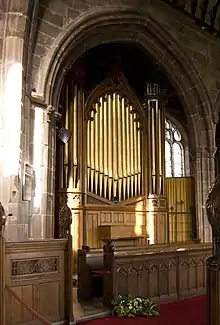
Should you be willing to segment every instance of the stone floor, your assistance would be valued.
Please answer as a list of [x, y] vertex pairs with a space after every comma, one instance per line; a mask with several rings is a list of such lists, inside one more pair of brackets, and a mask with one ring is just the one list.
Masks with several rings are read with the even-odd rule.
[[103, 308], [101, 299], [98, 299], [93, 301], [89, 304], [80, 304], [77, 299], [77, 289], [75, 286], [73, 289], [73, 308], [74, 318], [77, 323], [87, 320], [96, 318], [100, 318], [106, 316], [110, 314], [109, 310]]

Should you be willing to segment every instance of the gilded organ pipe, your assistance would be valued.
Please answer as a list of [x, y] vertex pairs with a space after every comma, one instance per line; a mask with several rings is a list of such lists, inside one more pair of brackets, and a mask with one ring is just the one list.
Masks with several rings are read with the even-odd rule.
[[[68, 175], [67, 184], [67, 188], [73, 188], [73, 168], [72, 164], [73, 150], [73, 139], [72, 136], [68, 142]], [[68, 117], [69, 115], [68, 124], [68, 129], [73, 130], [72, 110], [72, 100], [71, 87], [69, 90], [68, 98], [67, 96], [68, 106]]]
[[99, 107], [97, 102], [95, 106], [96, 112], [96, 117], [94, 120], [95, 139], [94, 146], [95, 165], [95, 183], [94, 181], [95, 189], [95, 193], [98, 193], [99, 174], [99, 153], [100, 155], [99, 148], [99, 120], [100, 112]]
[[[93, 122], [95, 121], [92, 121], [91, 124], [91, 142], [90, 146], [91, 156], [91, 192], [95, 191], [94, 190], [94, 186], [95, 172], [95, 158], [94, 151], [95, 135], [95, 126]], [[93, 111], [94, 113], [94, 110]]]
[[72, 152], [73, 158], [72, 162], [73, 176], [73, 187], [76, 188], [77, 188], [77, 175], [78, 159], [77, 150], [78, 146], [77, 127], [77, 115], [78, 103], [79, 99], [77, 86], [75, 83], [74, 88], [73, 98], [72, 115], [72, 132], [73, 136], [71, 137], [72, 139]]
[[127, 166], [126, 151], [126, 147], [127, 149], [125, 138], [126, 140], [126, 130], [125, 113], [125, 100], [126, 99], [122, 98], [122, 107], [121, 105], [122, 111], [122, 139], [123, 153], [122, 157], [123, 165], [123, 178], [122, 182], [123, 186], [123, 199], [127, 198], [126, 197], [126, 192], [127, 174], [128, 176], [127, 170]]
[[87, 127], [87, 160], [88, 164], [87, 173], [87, 180], [88, 184], [91, 184], [91, 168], [92, 164], [91, 159], [91, 135], [92, 137], [91, 130], [91, 123], [89, 119]]
[[130, 112], [130, 139], [131, 155], [131, 197], [135, 196], [134, 193], [134, 161], [134, 154], [135, 156], [134, 149], [134, 142], [133, 144], [134, 137], [133, 132], [134, 134], [134, 128], [133, 130], [134, 123], [133, 119], [132, 106], [129, 106]]
[[141, 155], [141, 135], [140, 126], [140, 122], [137, 122], [137, 126], [138, 130], [137, 135], [137, 167], [138, 181], [137, 183], [138, 191], [137, 195], [140, 195], [141, 191], [141, 175], [142, 177], [141, 170], [141, 166], [142, 162]]
[[[69, 150], [68, 151], [69, 147], [67, 142], [65, 145], [64, 143], [64, 184], [63, 184], [66, 189], [68, 187], [68, 183], [69, 167], [69, 160], [68, 156]], [[67, 83], [65, 90], [65, 113], [66, 111], [65, 118], [65, 125], [67, 129], [69, 126], [69, 90], [69, 86]]]
[[76, 84], [72, 83], [67, 83], [65, 87], [65, 127], [72, 131], [72, 136], [68, 142], [62, 146], [63, 171], [63, 175], [62, 180], [60, 186], [62, 188], [69, 188], [69, 189], [77, 187], [78, 161], [78, 137], [77, 133], [78, 125], [78, 121], [77, 110], [79, 105], [78, 100], [78, 89]]
[[122, 113], [122, 101], [120, 96], [118, 95], [117, 94], [118, 100], [118, 141], [118, 179], [118, 188], [119, 186], [118, 193], [118, 200], [121, 201], [122, 199], [122, 195], [123, 182], [122, 184], [123, 176], [123, 171], [122, 173], [123, 165], [123, 161], [122, 136], [122, 123], [121, 119]]
[[149, 193], [157, 195], [164, 195], [164, 168], [165, 170], [164, 153], [165, 149], [164, 136], [165, 129], [164, 122], [165, 124], [163, 108], [159, 100], [160, 92], [157, 84], [149, 84], [147, 90], [148, 121], [149, 133], [148, 137], [149, 159]]
[[129, 129], [129, 110], [127, 104], [126, 106], [126, 111], [125, 109], [126, 119], [126, 137], [127, 149], [126, 147], [127, 155], [127, 175], [128, 173], [127, 182], [127, 197], [130, 197], [130, 177], [131, 173], [130, 158], [131, 154], [130, 150], [130, 146]]
[[100, 196], [102, 196], [103, 186], [103, 171], [104, 173], [103, 167], [104, 143], [103, 125], [103, 113], [104, 107], [103, 102], [103, 98], [100, 98], [100, 104], [99, 111], [100, 115], [99, 116], [99, 136], [100, 146], [99, 163], [99, 168], [100, 172], [99, 177], [100, 179], [99, 184], [99, 188]]
[[113, 179], [112, 164], [113, 157], [112, 152], [112, 119], [111, 102], [111, 95], [108, 95], [108, 174], [109, 178], [108, 183], [108, 198], [111, 199], [112, 195], [112, 183]]
[[106, 95], [103, 99], [103, 135], [104, 145], [103, 149], [104, 157], [104, 163], [103, 161], [104, 167], [104, 171], [103, 169], [104, 175], [104, 187], [103, 196], [106, 197], [107, 197], [107, 193], [108, 177], [108, 154], [107, 150], [108, 146], [108, 139], [106, 134], [108, 125], [107, 124], [107, 117], [108, 101]]
[[111, 137], [112, 137], [112, 141], [113, 155], [112, 159], [113, 167], [113, 180], [114, 178], [113, 187], [113, 197], [116, 198], [117, 196], [117, 185], [118, 177], [117, 158], [118, 151], [117, 144], [118, 139], [117, 134], [117, 97], [115, 93], [111, 96], [111, 101], [112, 121], [112, 125], [113, 125]]
[[113, 92], [101, 96], [96, 99], [96, 103], [92, 104], [94, 109], [91, 110], [93, 115], [88, 119], [87, 134], [87, 147], [88, 156], [87, 160], [88, 170], [88, 190], [107, 199], [115, 201], [121, 201], [141, 194], [142, 186], [142, 170], [141, 166], [142, 162], [141, 155], [141, 136], [140, 125], [134, 107], [129, 103], [127, 99], [117, 92]]
[[135, 121], [137, 118], [136, 113], [133, 114], [134, 118], [133, 129], [134, 145], [134, 195], [136, 196], [138, 192], [138, 186], [137, 188], [138, 182], [137, 172], [138, 160], [137, 162], [138, 158], [137, 139], [137, 126], [135, 122]]

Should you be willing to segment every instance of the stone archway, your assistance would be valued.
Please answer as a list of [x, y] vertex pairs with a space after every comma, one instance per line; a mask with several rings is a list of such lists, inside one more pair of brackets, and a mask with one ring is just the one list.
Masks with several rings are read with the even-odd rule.
[[[38, 73], [37, 92], [44, 102], [53, 106], [58, 112], [58, 106], [60, 90], [66, 73], [74, 62], [87, 50], [101, 43], [117, 42], [132, 42], [137, 44], [142, 47], [145, 52], [153, 58], [157, 65], [161, 67], [164, 71], [177, 91], [187, 113], [190, 132], [190, 138], [195, 139], [192, 145], [195, 157], [197, 189], [197, 214], [199, 217], [200, 230], [199, 231], [200, 237], [206, 240], [210, 239], [209, 225], [204, 213], [204, 205], [209, 185], [213, 177], [212, 169], [214, 173], [214, 164], [212, 148], [214, 148], [214, 136], [212, 137], [213, 130], [211, 105], [202, 82], [196, 71], [183, 51], [174, 39], [160, 26], [150, 17], [140, 11], [110, 10], [105, 10], [96, 13], [84, 15], [77, 19], [69, 26], [68, 30], [62, 32], [55, 42], [53, 47], [48, 53], [41, 68]], [[48, 167], [53, 169], [55, 162], [53, 159], [48, 159]], [[202, 173], [201, 171], [205, 161], [209, 165], [209, 169]], [[207, 236], [203, 229], [207, 228]], [[52, 137], [55, 137], [54, 131]]]

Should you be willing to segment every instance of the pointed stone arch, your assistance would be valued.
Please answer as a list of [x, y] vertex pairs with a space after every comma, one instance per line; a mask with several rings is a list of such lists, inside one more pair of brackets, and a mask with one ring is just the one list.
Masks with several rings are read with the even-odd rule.
[[[140, 46], [147, 55], [153, 58], [154, 62], [163, 70], [176, 90], [186, 112], [189, 132], [189, 138], [192, 139], [191, 144], [195, 159], [196, 169], [196, 181], [198, 182], [197, 195], [197, 212], [199, 216], [199, 230], [200, 238], [206, 240], [210, 240], [210, 227], [206, 217], [204, 206], [209, 185], [213, 178], [214, 164], [213, 154], [214, 142], [214, 134], [213, 113], [212, 106], [202, 81], [195, 68], [186, 54], [176, 40], [159, 24], [146, 11], [138, 10], [123, 10], [119, 8], [115, 9], [102, 10], [79, 16], [69, 25], [67, 29], [62, 31], [55, 41], [52, 48], [48, 52], [39, 71], [38, 69], [36, 88], [37, 93], [47, 105], [50, 104], [58, 111], [59, 103], [59, 97], [65, 75], [76, 60], [84, 53], [88, 50], [102, 43], [119, 42], [131, 42]], [[209, 166], [206, 171], [201, 172], [205, 163]], [[206, 236], [205, 228], [208, 231]]]
[[94, 13], [82, 15], [71, 24], [68, 29], [59, 35], [54, 44], [53, 48], [49, 51], [39, 72], [37, 87], [37, 93], [41, 94], [46, 102], [58, 107], [59, 92], [66, 73], [79, 56], [89, 49], [101, 43], [117, 42], [132, 42], [141, 46], [144, 51], [153, 58], [157, 65], [161, 66], [164, 71], [177, 91], [189, 118], [189, 124], [191, 124], [191, 130], [195, 130], [192, 135], [196, 142], [196, 146], [204, 146], [209, 147], [213, 145], [213, 139], [207, 136], [206, 131], [201, 134], [201, 130], [212, 130], [212, 120], [213, 114], [210, 101], [203, 84], [197, 72], [184, 52], [177, 42], [146, 12], [110, 9]]

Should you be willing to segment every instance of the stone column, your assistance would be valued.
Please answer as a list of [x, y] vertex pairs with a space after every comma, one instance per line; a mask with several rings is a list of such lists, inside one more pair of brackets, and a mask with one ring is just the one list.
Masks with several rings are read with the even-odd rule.
[[209, 189], [214, 179], [214, 149], [208, 151], [206, 147], [201, 147], [196, 149], [196, 152], [194, 156], [195, 166], [195, 170], [194, 174], [195, 178], [195, 189], [196, 187], [195, 196], [196, 207], [197, 223], [197, 237], [203, 242], [212, 242], [212, 234], [210, 225], [208, 221], [205, 206], [206, 201]]
[[147, 220], [150, 242], [151, 244], [168, 242], [168, 224], [167, 203], [167, 199], [164, 193], [165, 181], [165, 124], [163, 100], [159, 85], [154, 83], [149, 83], [146, 87], [146, 107], [148, 115], [148, 188], [148, 216]]
[[35, 190], [29, 223], [30, 227], [29, 232], [29, 237], [35, 239], [54, 238], [54, 221], [55, 181], [55, 162], [56, 140], [56, 124], [62, 115], [57, 112], [55, 108], [50, 105], [45, 108], [34, 105], [34, 132], [33, 149], [34, 155], [33, 162], [35, 178]]
[[220, 325], [220, 307], [219, 309], [220, 302], [220, 211], [220, 202], [219, 198], [220, 186], [220, 177], [217, 177], [211, 190], [208, 196], [206, 203], [206, 207], [208, 219], [211, 225], [213, 234], [215, 240], [214, 245], [213, 256], [207, 259], [207, 270], [206, 275], [207, 303], [207, 325]]
[[2, 50], [2, 70], [0, 96], [1, 100], [0, 107], [0, 129], [1, 133], [0, 156], [0, 196], [8, 215], [13, 214], [7, 220], [5, 236], [6, 240], [18, 241], [27, 238], [28, 219], [26, 211], [26, 202], [22, 201], [22, 181], [23, 157], [21, 141], [25, 125], [23, 122], [24, 111], [23, 102], [23, 71], [24, 67], [23, 60], [25, 41], [25, 30], [28, 23], [28, 1], [5, 1], [5, 24], [2, 28], [3, 35]]

